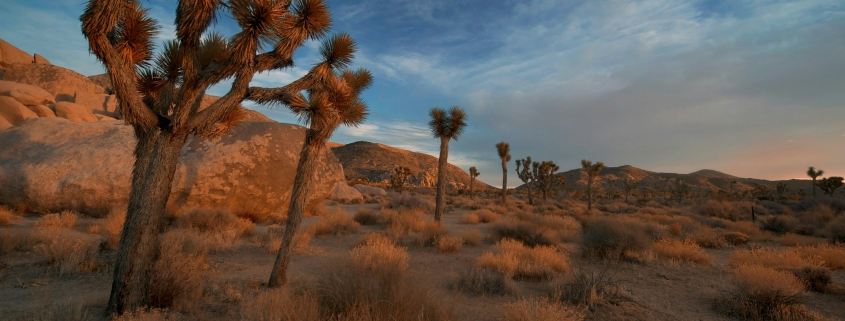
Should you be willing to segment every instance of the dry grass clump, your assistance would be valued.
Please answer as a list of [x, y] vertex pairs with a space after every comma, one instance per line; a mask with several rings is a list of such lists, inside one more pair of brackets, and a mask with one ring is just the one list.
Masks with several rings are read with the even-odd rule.
[[465, 245], [477, 245], [481, 243], [482, 237], [481, 233], [478, 229], [472, 228], [462, 229], [458, 234], [463, 240]]
[[499, 273], [490, 270], [478, 268], [473, 268], [461, 272], [459, 279], [455, 283], [451, 285], [451, 288], [467, 293], [481, 295], [503, 295], [512, 294], [517, 292], [517, 288], [514, 282], [511, 278]]
[[713, 256], [703, 251], [696, 242], [689, 240], [681, 240], [670, 238], [664, 238], [654, 242], [652, 246], [652, 250], [657, 256], [674, 260], [687, 261], [698, 263], [708, 263], [713, 260]]
[[112, 321], [176, 321], [180, 320], [180, 316], [174, 313], [170, 313], [163, 309], [143, 309], [135, 311], [127, 312], [116, 318]]
[[815, 237], [795, 234], [791, 233], [787, 233], [782, 235], [777, 239], [780, 244], [787, 246], [810, 245], [816, 245], [823, 244], [824, 240]]
[[826, 235], [832, 243], [840, 243], [845, 244], [845, 215], [841, 215], [836, 218], [830, 221], [827, 225], [825, 229], [825, 233]]
[[466, 213], [461, 217], [460, 221], [461, 223], [470, 224], [476, 224], [480, 223], [481, 219], [480, 218], [477, 214], [473, 213]]
[[790, 273], [756, 265], [739, 265], [734, 268], [732, 282], [734, 287], [727, 297], [717, 299], [717, 307], [724, 313], [732, 316], [754, 320], [812, 320], [816, 319], [815, 315], [800, 304], [800, 299], [804, 289], [804, 285], [800, 280]]
[[239, 309], [240, 316], [239, 320], [250, 321], [318, 321], [323, 319], [320, 306], [319, 300], [309, 293], [297, 293], [288, 287], [281, 289], [271, 289], [246, 298]]
[[444, 307], [439, 295], [432, 290], [427, 283], [412, 278], [409, 272], [408, 255], [405, 249], [388, 242], [378, 242], [357, 247], [351, 251], [349, 257], [327, 271], [328, 275], [318, 278], [314, 287], [315, 293], [318, 298], [324, 318], [335, 319], [339, 317], [344, 320], [451, 320], [451, 311]]
[[380, 220], [380, 216], [371, 209], [367, 208], [359, 208], [356, 213], [353, 220], [361, 225], [374, 225], [378, 224]]
[[438, 251], [447, 253], [451, 253], [458, 252], [463, 246], [464, 242], [463, 238], [458, 236], [448, 235], [443, 235], [436, 239], [434, 246]]
[[553, 300], [537, 297], [528, 299], [521, 299], [514, 303], [506, 305], [501, 309], [501, 321], [568, 321], [583, 320], [584, 316], [584, 312], [571, 307], [565, 306]]
[[557, 232], [549, 227], [538, 225], [531, 222], [510, 220], [511, 221], [497, 223], [492, 226], [491, 232], [493, 240], [511, 239], [518, 240], [529, 246], [546, 245], [555, 245], [559, 240]]
[[[701, 215], [721, 218], [733, 221], [747, 220], [751, 218], [751, 213], [750, 215], [751, 207], [755, 204], [743, 201], [739, 202], [712, 200], [707, 200], [707, 201], [696, 206], [695, 210]], [[760, 210], [763, 208], [758, 206], [754, 210]]]
[[515, 279], [534, 280], [545, 280], [550, 279], [560, 273], [567, 272], [570, 268], [570, 262], [567, 254], [559, 251], [555, 248], [550, 246], [537, 246], [533, 248], [527, 247], [520, 241], [509, 239], [503, 239], [495, 245], [496, 253], [486, 252], [476, 260], [476, 265], [481, 268], [496, 271], [504, 275]]
[[809, 255], [808, 251], [797, 248], [785, 248], [781, 249], [769, 248], [751, 248], [753, 249], [738, 250], [733, 253], [729, 262], [730, 266], [735, 267], [742, 265], [759, 265], [780, 270], [795, 270], [810, 266], [823, 266], [824, 261], [820, 258]]
[[814, 258], [809, 261], [815, 262], [820, 261], [823, 266], [831, 270], [840, 270], [845, 269], [845, 244], [837, 244], [833, 245], [829, 244], [821, 244], [814, 246], [801, 246], [795, 249], [805, 257]]
[[153, 276], [150, 286], [150, 301], [153, 306], [160, 307], [173, 307], [183, 309], [192, 307], [201, 297], [203, 293], [203, 286], [202, 282], [205, 277], [209, 262], [205, 255], [206, 251], [202, 240], [197, 239], [185, 231], [177, 230], [164, 234], [161, 238], [159, 249], [159, 257], [152, 269]]
[[0, 206], [0, 226], [5, 226], [9, 224], [14, 221], [21, 219], [21, 215], [17, 215], [17, 213], [8, 207], [6, 206]]
[[113, 249], [117, 248], [125, 222], [126, 212], [124, 211], [111, 211], [107, 217], [101, 220], [96, 229], [98, 233], [102, 234], [105, 239], [106, 248]]
[[500, 215], [486, 209], [480, 209], [473, 212], [473, 213], [478, 216], [480, 224], [481, 223], [493, 223], [500, 219]]
[[23, 229], [12, 228], [8, 229], [3, 229], [0, 235], [0, 255], [4, 255], [16, 251], [21, 252], [25, 252], [33, 250], [33, 247], [37, 245], [40, 241], [37, 235], [37, 233], [31, 230]]
[[360, 226], [360, 224], [355, 221], [341, 208], [335, 208], [322, 216], [320, 220], [313, 225], [309, 227], [315, 236], [324, 235], [337, 235], [357, 232]]
[[100, 267], [97, 260], [99, 252], [99, 241], [89, 238], [85, 234], [74, 231], [52, 227], [53, 228], [39, 228], [35, 235], [36, 241], [39, 243], [33, 248], [38, 252], [46, 256], [45, 262], [56, 266], [60, 275], [72, 273], [77, 273], [94, 272]]
[[749, 241], [749, 236], [741, 232], [726, 232], [722, 234], [722, 237], [725, 241], [728, 244], [736, 246], [745, 244]]
[[612, 275], [608, 274], [606, 269], [592, 272], [578, 267], [570, 276], [567, 281], [557, 285], [553, 289], [552, 296], [560, 300], [580, 305], [591, 308], [607, 300], [617, 296], [619, 292], [619, 288], [616, 281]]
[[388, 209], [382, 209], [380, 224], [384, 226], [387, 230], [388, 235], [395, 237], [404, 236], [422, 230], [426, 224], [423, 218], [423, 210], [402, 210], [400, 211]]
[[730, 244], [723, 236], [722, 234], [718, 232], [714, 229], [707, 227], [702, 227], [701, 229], [694, 233], [689, 236], [689, 240], [693, 241], [698, 245], [707, 248], [723, 248], [729, 246]]
[[724, 224], [725, 224], [724, 228], [728, 229], [733, 231], [740, 232], [750, 237], [757, 239], [761, 237], [763, 233], [760, 230], [753, 222], [749, 221], [739, 221], [735, 222], [731, 221], [725, 221]]
[[60, 213], [47, 214], [34, 223], [35, 226], [40, 227], [56, 227], [73, 228], [76, 224], [79, 217], [75, 212], [66, 210]]
[[422, 210], [427, 212], [434, 210], [434, 204], [430, 201], [420, 196], [414, 195], [409, 194], [411, 193], [405, 193], [403, 194], [394, 194], [390, 197], [389, 208], [396, 209], [401, 209]]
[[637, 252], [643, 252], [649, 249], [651, 245], [651, 239], [639, 225], [629, 222], [625, 222], [612, 218], [605, 217], [587, 220], [583, 230], [583, 239], [582, 244], [584, 256], [590, 257], [620, 259]]
[[[283, 239], [285, 226], [272, 225], [268, 227], [267, 232], [256, 235], [255, 240], [265, 253], [272, 254], [278, 253], [280, 247]], [[299, 254], [311, 253], [312, 249], [309, 245], [313, 237], [313, 231], [309, 229], [300, 229], [294, 237], [292, 247], [292, 253]]]
[[218, 209], [211, 210], [205, 209], [193, 209], [178, 218], [177, 222], [177, 226], [185, 228], [191, 228], [201, 232], [208, 232], [229, 234], [233, 234], [237, 236], [249, 236], [254, 231], [255, 225], [250, 220], [238, 217], [230, 211]]

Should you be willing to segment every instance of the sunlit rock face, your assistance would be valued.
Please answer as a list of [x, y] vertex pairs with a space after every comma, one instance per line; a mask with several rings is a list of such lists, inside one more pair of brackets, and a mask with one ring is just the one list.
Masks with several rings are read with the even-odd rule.
[[[133, 152], [136, 142], [131, 128], [120, 121], [83, 122], [78, 123], [55, 117], [47, 118], [42, 117], [27, 120], [0, 133], [0, 203], [35, 212], [52, 212], [69, 209], [101, 216], [113, 209], [125, 209], [128, 202], [131, 172], [134, 159]], [[286, 211], [305, 134], [305, 127], [273, 122], [246, 122], [225, 136], [218, 139], [191, 138], [182, 150], [168, 205], [171, 210], [181, 208], [210, 208], [227, 209], [237, 213], [258, 215]], [[312, 201], [327, 198], [338, 181], [344, 180], [343, 169], [337, 159], [328, 148], [323, 148], [314, 177]]]

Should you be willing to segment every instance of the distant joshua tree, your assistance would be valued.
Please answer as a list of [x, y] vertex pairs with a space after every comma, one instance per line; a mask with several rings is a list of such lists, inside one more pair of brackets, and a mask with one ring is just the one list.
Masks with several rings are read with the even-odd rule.
[[473, 199], [473, 185], [474, 181], [479, 174], [481, 174], [477, 171], [476, 167], [471, 167], [469, 173], [471, 177], [470, 186], [470, 198]]
[[[155, 262], [157, 240], [181, 150], [189, 137], [208, 138], [220, 137], [243, 120], [246, 112], [238, 105], [244, 100], [251, 100], [260, 104], [277, 103], [298, 107], [306, 100], [298, 92], [306, 90], [316, 93], [315, 99], [334, 103], [347, 92], [364, 76], [360, 73], [344, 73], [344, 77], [337, 77], [336, 70], [343, 69], [353, 56], [354, 44], [346, 34], [332, 38], [321, 48], [322, 59], [304, 76], [283, 87], [273, 88], [248, 87], [255, 73], [293, 67], [293, 52], [307, 40], [320, 40], [330, 27], [330, 14], [321, 0], [276, 1], [272, 0], [229, 1], [211, 0], [206, 1], [190, 0], [179, 1], [176, 8], [175, 39], [165, 43], [162, 51], [154, 57], [153, 39], [160, 28], [138, 1], [89, 0], [80, 21], [91, 52], [105, 67], [120, 103], [119, 107], [126, 123], [132, 126], [137, 141], [128, 210], [115, 261], [112, 287], [107, 310], [113, 316], [148, 305], [152, 266]], [[230, 39], [206, 30], [224, 11], [238, 22], [241, 30]], [[230, 91], [204, 110], [199, 110], [199, 104], [208, 88], [226, 79], [233, 79]]]
[[395, 170], [390, 174], [389, 180], [391, 185], [396, 192], [402, 193], [404, 186], [408, 179], [411, 175], [411, 171], [409, 168], [399, 166], [393, 169]]
[[498, 154], [502, 162], [503, 178], [502, 191], [501, 198], [501, 202], [503, 206], [506, 204], [507, 184], [507, 162], [511, 161], [511, 156], [509, 153], [510, 148], [508, 143], [504, 142], [499, 142], [501, 143], [496, 144]]
[[789, 187], [783, 182], [779, 182], [776, 186], [775, 191], [778, 197], [778, 199], [786, 199], [786, 195], [789, 194]]
[[453, 106], [448, 111], [441, 108], [431, 108], [430, 113], [431, 118], [429, 125], [432, 133], [435, 138], [440, 138], [441, 142], [440, 149], [440, 155], [438, 165], [438, 177], [436, 191], [435, 221], [440, 222], [445, 207], [444, 198], [446, 187], [446, 172], [449, 143], [450, 140], [456, 140], [463, 132], [467, 126], [466, 119], [467, 118], [464, 109], [457, 106]]
[[837, 189], [843, 186], [843, 177], [837, 177], [833, 176], [827, 178], [821, 179], [818, 183], [819, 188], [824, 194], [832, 197], [836, 190]]
[[690, 191], [690, 187], [683, 180], [676, 178], [673, 182], [673, 187], [672, 194], [677, 197], [677, 200], [680, 205], [684, 195], [688, 194]]
[[631, 192], [639, 187], [640, 183], [639, 181], [630, 179], [631, 178], [626, 178], [621, 180], [621, 184], [623, 189], [625, 193], [625, 201], [627, 204], [628, 200], [628, 197]]
[[544, 161], [540, 163], [534, 162], [533, 165], [533, 175], [536, 179], [539, 188], [542, 193], [543, 201], [547, 200], [547, 194], [551, 191], [564, 185], [565, 181], [562, 176], [556, 175], [556, 172], [561, 168], [552, 161]]
[[[526, 186], [528, 190], [529, 204], [533, 205], [532, 187], [534, 178], [531, 168], [532, 161], [530, 156], [524, 159], [520, 160], [516, 160], [516, 171], [519, 178], [523, 181]], [[520, 166], [523, 166], [522, 170], [520, 170]]]
[[582, 167], [585, 171], [588, 176], [587, 190], [588, 206], [588, 210], [592, 210], [592, 184], [594, 180], [600, 173], [604, 166], [603, 162], [598, 162], [593, 165], [592, 161], [582, 160]]
[[823, 170], [815, 170], [814, 167], [810, 166], [807, 172], [807, 175], [812, 178], [813, 182], [811, 183], [813, 184], [812, 195], [815, 199], [816, 195], [816, 181], [817, 177], [821, 176], [825, 173], [824, 172]]

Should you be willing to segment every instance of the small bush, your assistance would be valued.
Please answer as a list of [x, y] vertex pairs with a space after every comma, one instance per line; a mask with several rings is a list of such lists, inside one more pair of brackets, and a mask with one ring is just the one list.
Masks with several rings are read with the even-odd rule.
[[728, 246], [728, 243], [722, 235], [713, 229], [708, 227], [705, 227], [691, 235], [689, 239], [695, 242], [696, 244], [706, 248], [722, 248]]
[[26, 252], [32, 250], [40, 241], [36, 232], [28, 229], [3, 229], [0, 235], [0, 255], [4, 255], [15, 251]]
[[273, 289], [261, 292], [254, 296], [247, 297], [241, 305], [239, 310], [240, 316], [239, 320], [250, 321], [266, 321], [270, 320], [287, 321], [318, 321], [323, 319], [321, 315], [319, 300], [308, 293], [295, 293], [287, 287], [283, 289]]
[[482, 268], [492, 270], [515, 279], [534, 280], [544, 280], [549, 279], [560, 273], [568, 271], [570, 267], [568, 256], [564, 253], [559, 252], [556, 248], [549, 246], [539, 246], [532, 248], [527, 247], [522, 243], [518, 241], [510, 239], [504, 239], [495, 245], [496, 253], [486, 252], [476, 260], [476, 265]]
[[359, 229], [360, 225], [355, 221], [341, 208], [335, 208], [335, 209], [323, 215], [320, 220], [310, 227], [310, 228], [315, 236], [326, 235], [335, 235], [353, 233]]
[[0, 206], [0, 226], [5, 226], [9, 224], [14, 221], [21, 219], [21, 216], [17, 215], [14, 211], [9, 208], [5, 206]]
[[605, 301], [618, 295], [619, 289], [612, 275], [608, 274], [606, 269], [604, 270], [592, 272], [580, 268], [574, 270], [569, 280], [555, 287], [552, 295], [560, 300], [584, 306], [591, 308]]
[[159, 249], [159, 258], [154, 265], [150, 287], [150, 303], [157, 307], [166, 307], [187, 308], [193, 306], [203, 293], [203, 287], [202, 282], [205, 277], [208, 266], [208, 261], [201, 245], [197, 244], [195, 240], [190, 240], [190, 236], [184, 234], [170, 232], [162, 236]]
[[[735, 202], [711, 200], [707, 200], [706, 202], [698, 205], [695, 209], [700, 215], [721, 218], [733, 221], [747, 220], [751, 218], [751, 207], [755, 204], [748, 202]], [[754, 210], [759, 210], [763, 208], [758, 207]], [[763, 213], [757, 213], [758, 215]]]
[[822, 244], [815, 246], [800, 246], [793, 250], [797, 252], [802, 256], [806, 258], [811, 262], [821, 262], [821, 265], [831, 270], [840, 270], [845, 269], [845, 244], [838, 244], [834, 245], [826, 244]]
[[99, 251], [99, 242], [86, 238], [84, 234], [73, 231], [54, 228], [39, 228], [36, 237], [40, 244], [36, 245], [35, 249], [46, 256], [46, 263], [55, 265], [58, 269], [60, 275], [71, 273], [88, 272], [94, 272], [98, 269], [97, 258]]
[[501, 310], [501, 321], [559, 321], [582, 320], [584, 317], [584, 313], [571, 307], [564, 306], [552, 300], [537, 298], [521, 299], [515, 303], [506, 305]]
[[733, 253], [729, 261], [730, 266], [735, 267], [743, 265], [759, 265], [772, 268], [779, 270], [797, 270], [809, 266], [823, 266], [823, 259], [818, 257], [814, 257], [804, 250], [796, 248], [778, 249], [758, 248], [743, 250], [738, 250]]
[[463, 240], [465, 245], [476, 245], [480, 244], [482, 239], [481, 233], [478, 229], [470, 228], [461, 230], [458, 234]]
[[247, 219], [238, 217], [228, 210], [193, 209], [180, 216], [177, 221], [177, 226], [185, 228], [190, 228], [202, 232], [233, 234], [237, 236], [249, 236], [254, 231], [255, 225]]
[[800, 235], [796, 234], [788, 233], [779, 237], [778, 240], [779, 243], [786, 246], [809, 245], [817, 245], [825, 242], [821, 239], [809, 236]]
[[845, 215], [840, 215], [840, 216], [830, 221], [825, 229], [826, 234], [829, 239], [831, 243], [841, 243], [845, 244]]
[[426, 223], [423, 218], [421, 210], [405, 210], [399, 211], [387, 209], [382, 209], [381, 214], [381, 219], [380, 224], [386, 227], [388, 234], [394, 237], [404, 236], [405, 235], [422, 230]]
[[489, 210], [485, 209], [480, 209], [473, 212], [473, 213], [479, 217], [480, 224], [481, 223], [493, 223], [497, 221], [500, 217], [499, 214], [497, 214]]
[[747, 243], [749, 239], [749, 236], [743, 233], [739, 232], [727, 232], [722, 234], [722, 238], [729, 244], [736, 246], [738, 245], [742, 245]]
[[[728, 293], [728, 297], [718, 300], [717, 307], [728, 315], [755, 320], [779, 320], [792, 319], [788, 316], [794, 316], [799, 309], [799, 300], [805, 285], [797, 278], [789, 272], [778, 271], [770, 268], [754, 265], [741, 265], [734, 268], [732, 281], [734, 288], [732, 292]], [[796, 318], [800, 320], [808, 318]]]
[[140, 309], [136, 311], [132, 311], [125, 313], [119, 317], [112, 320], [114, 321], [176, 321], [180, 320], [179, 314], [175, 313], [169, 313], [163, 309]]
[[121, 211], [112, 211], [108, 216], [101, 221], [97, 229], [105, 238], [105, 243], [108, 249], [113, 249], [117, 248], [121, 235], [124, 226], [126, 213]]
[[59, 227], [72, 228], [75, 226], [79, 216], [72, 211], [64, 211], [59, 214], [48, 214], [43, 217], [35, 222], [35, 226], [40, 227]]
[[432, 211], [434, 207], [433, 203], [419, 196], [408, 194], [394, 194], [390, 200], [389, 207], [393, 209], [401, 209], [422, 210], [427, 212]]
[[[272, 254], [276, 254], [280, 249], [284, 234], [284, 226], [270, 225], [266, 233], [261, 234], [256, 237], [256, 240], [265, 253]], [[310, 253], [311, 249], [309, 245], [313, 237], [313, 231], [309, 229], [299, 229], [294, 237], [292, 247], [292, 253], [301, 254]]]
[[466, 213], [461, 217], [460, 221], [461, 223], [470, 224], [477, 224], [481, 221], [478, 215], [474, 213]]
[[557, 233], [553, 230], [547, 227], [539, 226], [529, 222], [521, 221], [510, 221], [508, 222], [497, 223], [492, 226], [492, 234], [494, 240], [511, 239], [517, 240], [529, 246], [546, 245], [555, 245], [557, 242]]
[[675, 260], [688, 261], [699, 263], [708, 263], [713, 260], [713, 256], [703, 251], [696, 242], [689, 240], [680, 240], [669, 238], [665, 238], [654, 242], [652, 246], [652, 251], [660, 257], [667, 258]]
[[822, 267], [807, 266], [801, 269], [790, 271], [792, 273], [804, 283], [808, 290], [820, 292], [824, 291], [831, 282], [832, 275], [829, 269]]
[[353, 220], [361, 225], [374, 225], [379, 224], [380, 216], [372, 210], [368, 208], [359, 208]]
[[452, 288], [471, 294], [486, 295], [503, 295], [516, 293], [517, 289], [512, 279], [501, 274], [485, 269], [473, 268], [462, 272], [457, 282], [452, 285]]
[[458, 252], [462, 248], [464, 241], [461, 237], [457, 236], [448, 235], [444, 235], [437, 238], [434, 245], [437, 250], [441, 252], [451, 253]]
[[584, 228], [582, 245], [584, 249], [584, 254], [588, 257], [592, 257], [620, 259], [625, 257], [626, 252], [641, 252], [647, 250], [651, 244], [651, 240], [642, 229], [635, 225], [630, 223], [611, 218], [599, 218], [588, 220]]

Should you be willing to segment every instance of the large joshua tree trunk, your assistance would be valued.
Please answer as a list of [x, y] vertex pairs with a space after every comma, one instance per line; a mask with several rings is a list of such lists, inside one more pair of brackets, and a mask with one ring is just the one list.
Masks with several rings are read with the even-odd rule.
[[294, 182], [288, 212], [288, 217], [282, 242], [273, 267], [268, 285], [270, 288], [283, 286], [286, 282], [286, 274], [294, 238], [302, 220], [307, 204], [308, 198], [312, 191], [314, 174], [321, 149], [323, 144], [315, 139], [316, 132], [309, 129], [305, 141], [300, 157]]
[[118, 314], [145, 306], [148, 302], [147, 288], [151, 280], [150, 262], [156, 261], [158, 235], [162, 219], [171, 190], [172, 183], [177, 167], [181, 149], [187, 139], [187, 135], [172, 135], [168, 133], [150, 129], [140, 133], [135, 151], [136, 161], [133, 168], [132, 187], [127, 213], [116, 259], [111, 293], [107, 309], [109, 313]]
[[472, 177], [471, 176], [470, 189], [470, 198], [473, 199], [473, 187], [474, 179], [476, 178]]
[[816, 177], [812, 177], [812, 194], [813, 198], [816, 198]]
[[506, 201], [507, 183], [507, 163], [503, 157], [502, 160], [503, 178], [502, 193], [501, 197], [502, 205], [506, 205]]
[[587, 190], [588, 206], [588, 210], [591, 210], [592, 208], [591, 188], [593, 179], [591, 177], [588, 178]]
[[446, 170], [450, 137], [441, 137], [440, 155], [438, 165], [438, 179], [436, 189], [436, 198], [435, 221], [439, 222], [441, 221], [444, 209], [444, 200], [446, 185]]

